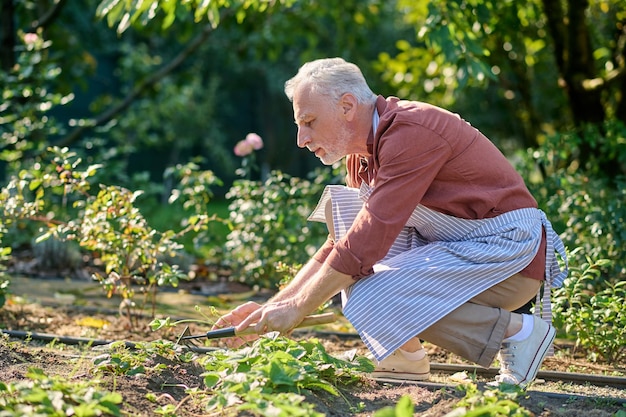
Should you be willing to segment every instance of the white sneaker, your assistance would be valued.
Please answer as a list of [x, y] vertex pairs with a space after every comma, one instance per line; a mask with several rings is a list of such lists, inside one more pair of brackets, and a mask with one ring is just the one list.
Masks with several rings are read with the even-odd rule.
[[423, 359], [416, 361], [412, 361], [405, 358], [400, 352], [396, 351], [380, 362], [378, 364], [372, 374], [372, 378], [380, 378], [399, 379], [417, 381], [421, 381], [429, 379], [430, 375], [430, 365], [428, 357], [426, 355]]
[[534, 380], [543, 361], [556, 334], [554, 327], [537, 317], [533, 317], [534, 323], [532, 334], [526, 340], [515, 342], [503, 342], [502, 347], [499, 353], [500, 369], [500, 373], [496, 376], [494, 385], [504, 383], [517, 385], [524, 387]]

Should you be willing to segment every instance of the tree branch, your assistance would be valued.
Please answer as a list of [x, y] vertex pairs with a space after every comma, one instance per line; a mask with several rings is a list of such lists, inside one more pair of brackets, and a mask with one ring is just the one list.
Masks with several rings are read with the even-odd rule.
[[77, 140], [88, 130], [107, 123], [124, 110], [128, 108], [136, 98], [140, 96], [147, 89], [155, 84], [176, 68], [204, 42], [213, 30], [211, 25], [207, 24], [200, 33], [191, 41], [187, 45], [175, 58], [156, 72], [136, 85], [133, 89], [120, 103], [105, 111], [94, 119], [89, 123], [75, 129], [57, 143], [59, 147], [69, 146]]
[[60, 13], [62, 9], [66, 4], [67, 0], [56, 0], [51, 8], [40, 18], [31, 22], [30, 27], [31, 31], [35, 31], [39, 28], [43, 28], [49, 25]]

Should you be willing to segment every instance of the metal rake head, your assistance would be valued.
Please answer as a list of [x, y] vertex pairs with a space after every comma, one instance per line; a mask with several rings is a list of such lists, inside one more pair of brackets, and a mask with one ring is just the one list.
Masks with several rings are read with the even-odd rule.
[[196, 338], [189, 336], [193, 336], [192, 335], [190, 331], [189, 326], [186, 326], [184, 330], [179, 336], [176, 341], [176, 344], [185, 346], [194, 347], [200, 347], [200, 344], [196, 342]]

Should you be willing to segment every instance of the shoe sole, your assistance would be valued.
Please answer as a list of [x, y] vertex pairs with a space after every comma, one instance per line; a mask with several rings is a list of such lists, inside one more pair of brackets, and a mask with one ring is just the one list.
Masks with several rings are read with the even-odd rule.
[[404, 372], [382, 371], [375, 371], [371, 373], [371, 377], [375, 379], [380, 378], [394, 379], [403, 380], [422, 381], [430, 379], [430, 373], [410, 373]]
[[549, 328], [537, 351], [529, 369], [519, 385], [523, 387], [534, 380], [538, 372], [539, 368], [547, 354], [550, 346], [555, 338], [556, 334], [555, 328], [551, 326]]

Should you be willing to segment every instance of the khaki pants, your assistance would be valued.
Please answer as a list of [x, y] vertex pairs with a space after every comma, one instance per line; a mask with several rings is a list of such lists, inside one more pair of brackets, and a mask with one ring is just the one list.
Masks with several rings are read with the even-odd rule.
[[489, 367], [498, 352], [511, 316], [511, 311], [520, 308], [535, 296], [541, 287], [542, 281], [526, 277], [517, 274], [478, 295], [446, 316], [419, 335], [420, 338], [450, 351], [484, 367]]

